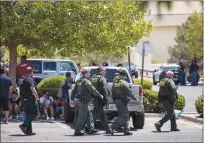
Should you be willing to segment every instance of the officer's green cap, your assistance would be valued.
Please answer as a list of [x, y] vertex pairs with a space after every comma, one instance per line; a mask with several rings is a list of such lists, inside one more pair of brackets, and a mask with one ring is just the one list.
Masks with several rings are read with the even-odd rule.
[[123, 69], [118, 69], [119, 76], [120, 75], [126, 75], [126, 71]]

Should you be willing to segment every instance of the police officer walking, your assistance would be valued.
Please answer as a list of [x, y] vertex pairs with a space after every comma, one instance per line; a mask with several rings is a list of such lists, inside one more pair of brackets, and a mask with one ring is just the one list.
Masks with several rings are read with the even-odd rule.
[[32, 121], [37, 117], [39, 109], [39, 101], [38, 92], [37, 94], [35, 83], [32, 77], [33, 75], [33, 69], [31, 67], [27, 67], [26, 70], [27, 75], [20, 81], [20, 94], [22, 99], [24, 110], [26, 116], [26, 120], [25, 118], [24, 123], [19, 126], [22, 131], [25, 135], [34, 135], [37, 133], [33, 133], [32, 130]]
[[107, 103], [107, 98], [109, 95], [106, 79], [104, 76], [105, 74], [105, 68], [99, 67], [97, 69], [97, 74], [94, 74], [91, 78], [91, 82], [92, 84], [101, 95], [103, 95], [103, 100], [102, 100], [99, 98], [94, 98], [94, 106], [93, 113], [94, 121], [97, 121], [95, 120], [100, 119], [101, 122], [103, 126], [106, 131], [106, 134], [110, 134], [111, 132], [110, 128], [108, 124], [108, 119], [105, 113], [103, 108]]
[[131, 131], [130, 133], [129, 122], [129, 112], [127, 106], [127, 105], [130, 100], [130, 98], [137, 101], [136, 97], [135, 97], [130, 88], [129, 84], [125, 81], [126, 71], [123, 69], [119, 69], [119, 77], [115, 79], [115, 80], [112, 87], [112, 98], [115, 104], [116, 104], [117, 110], [119, 116], [118, 117], [113, 123], [110, 127], [111, 127], [111, 134], [114, 135], [114, 130], [119, 130], [118, 128], [122, 126], [124, 126], [124, 135], [132, 135]]
[[160, 105], [160, 107], [164, 107], [167, 113], [161, 120], [156, 123], [155, 124], [156, 130], [159, 132], [161, 132], [161, 128], [165, 122], [166, 123], [169, 119], [171, 122], [171, 131], [181, 131], [177, 128], [176, 119], [176, 118], [174, 110], [174, 104], [177, 98], [177, 87], [175, 85], [174, 81], [172, 80], [174, 73], [170, 71], [169, 70], [166, 74], [167, 78], [162, 78], [159, 84], [160, 87], [158, 96]]
[[88, 128], [88, 134], [93, 134], [98, 132], [99, 131], [94, 128], [94, 123], [92, 115], [89, 104], [90, 104], [91, 96], [92, 94], [94, 97], [98, 97], [102, 99], [103, 99], [103, 96], [93, 87], [91, 83], [88, 79], [90, 76], [90, 72], [89, 70], [83, 69], [81, 72], [82, 76], [83, 77], [78, 80], [77, 80], [74, 88], [72, 92], [71, 101], [72, 99], [71, 104], [74, 104], [74, 100], [75, 96], [77, 100], [77, 105], [79, 108], [79, 113], [76, 126], [74, 135], [77, 136], [82, 136], [86, 134], [82, 131], [85, 123], [87, 124]]

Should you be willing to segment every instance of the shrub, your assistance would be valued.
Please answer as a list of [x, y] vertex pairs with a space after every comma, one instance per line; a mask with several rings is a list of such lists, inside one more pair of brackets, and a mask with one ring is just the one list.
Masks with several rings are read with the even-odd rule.
[[61, 83], [65, 78], [65, 76], [52, 76], [54, 77], [47, 78], [41, 81], [38, 85], [38, 89], [41, 94], [43, 91], [47, 91], [52, 95], [56, 95], [59, 89]]
[[[187, 74], [186, 77], [187, 81], [190, 82], [191, 82], [190, 74]], [[200, 73], [198, 73], [198, 79], [200, 79], [201, 77]], [[198, 80], [198, 81], [199, 81], [200, 80]]]
[[183, 95], [179, 94], [178, 95], [178, 99], [175, 104], [175, 109], [183, 111], [183, 110], [185, 106], [185, 97]]
[[[143, 97], [144, 95], [143, 101], [145, 109], [145, 112], [148, 113], [160, 113], [165, 109], [163, 109], [159, 107], [158, 96], [158, 92], [146, 89], [144, 90], [143, 91]], [[185, 100], [184, 96], [179, 94], [178, 97], [178, 99], [175, 104], [175, 109], [183, 111], [183, 110], [185, 106]]]
[[[151, 90], [153, 85], [153, 83], [152, 82], [147, 80], [143, 80], [143, 89], [147, 89]], [[134, 84], [141, 85], [141, 79], [135, 79], [134, 82]]]
[[198, 97], [195, 102], [196, 109], [199, 114], [201, 113], [202, 115], [203, 111], [203, 95], [202, 95]]

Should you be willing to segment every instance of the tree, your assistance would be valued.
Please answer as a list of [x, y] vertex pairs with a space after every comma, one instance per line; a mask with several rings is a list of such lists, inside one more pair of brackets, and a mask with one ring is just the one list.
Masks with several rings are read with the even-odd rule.
[[194, 12], [188, 19], [186, 23], [187, 27], [185, 34], [185, 38], [187, 46], [187, 51], [189, 55], [189, 58], [192, 59], [194, 58], [201, 59], [203, 58], [203, 13], [200, 13]]
[[[169, 58], [168, 62], [177, 63], [181, 61], [182, 62], [186, 63], [186, 67], [194, 57], [195, 56], [200, 64], [202, 63], [202, 56], [203, 42], [198, 38], [202, 38], [199, 36], [202, 36], [202, 31], [203, 31], [201, 26], [198, 26], [201, 24], [202, 26], [202, 19], [201, 21], [202, 14], [200, 14], [196, 12], [194, 12], [187, 20], [183, 25], [177, 28], [177, 33], [175, 39], [175, 40], [177, 44], [172, 47], [173, 46], [169, 46], [168, 49], [168, 51], [170, 55], [170, 60]], [[191, 29], [194, 28], [195, 32]], [[200, 20], [195, 20], [198, 19]], [[194, 44], [193, 46], [191, 45]]]
[[2, 57], [3, 59], [5, 52], [5, 50], [1, 45], [0, 50], [0, 56], [2, 62]]
[[26, 50], [20, 49], [22, 53], [35, 54], [39, 56], [45, 56], [50, 57], [54, 55], [56, 50], [63, 56], [72, 56], [90, 53], [97, 54], [107, 54], [118, 57], [124, 55], [125, 51], [125, 46], [137, 41], [144, 36], [148, 36], [152, 28], [151, 21], [144, 21], [143, 18], [146, 11], [144, 10], [138, 2], [1, 2], [1, 7], [2, 19], [1, 17], [2, 33], [1, 38], [4, 46], [8, 47], [10, 55], [10, 75], [13, 79], [15, 81], [17, 54], [17, 47], [20, 45], [27, 48]]

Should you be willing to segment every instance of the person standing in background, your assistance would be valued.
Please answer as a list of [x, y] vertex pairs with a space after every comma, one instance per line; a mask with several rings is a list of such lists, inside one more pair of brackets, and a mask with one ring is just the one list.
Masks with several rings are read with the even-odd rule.
[[24, 54], [21, 58], [21, 63], [17, 65], [16, 69], [17, 77], [17, 82], [18, 80], [18, 79], [23, 78], [25, 75], [26, 77], [26, 69], [27, 67], [31, 67], [34, 72], [34, 68], [32, 64], [27, 61], [27, 58]]
[[197, 85], [197, 81], [196, 76], [198, 70], [198, 66], [195, 62], [193, 59], [189, 67], [190, 68], [189, 72], [191, 79], [191, 86], [196, 86]]
[[0, 106], [0, 110], [4, 109], [3, 110], [5, 115], [5, 119], [4, 123], [7, 124], [8, 124], [9, 108], [9, 96], [12, 91], [12, 82], [10, 78], [5, 75], [5, 71], [4, 67], [0, 67], [0, 104], [1, 102]]
[[184, 71], [184, 67], [185, 68], [182, 62], [180, 62], [179, 65], [179, 72], [180, 80], [180, 84], [185, 86], [186, 84], [186, 75]]

